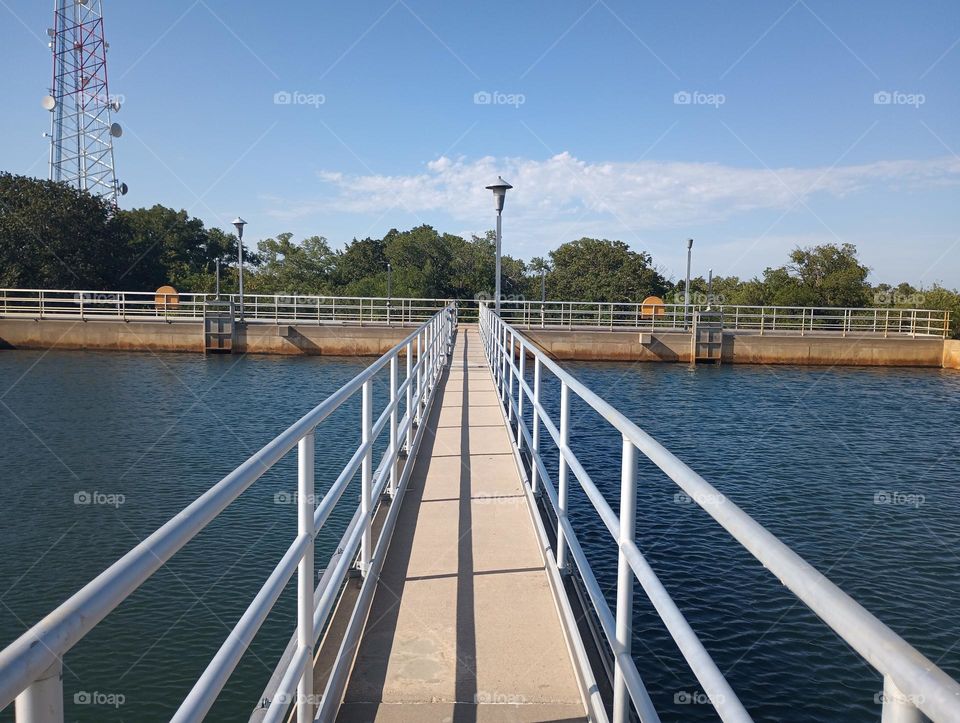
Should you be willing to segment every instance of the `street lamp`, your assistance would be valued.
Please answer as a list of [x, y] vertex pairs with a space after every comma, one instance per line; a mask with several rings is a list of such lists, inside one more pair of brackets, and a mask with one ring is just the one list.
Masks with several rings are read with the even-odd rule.
[[493, 191], [497, 213], [496, 232], [495, 301], [495, 311], [499, 316], [501, 303], [501, 242], [502, 238], [501, 227], [501, 217], [507, 189], [514, 188], [499, 176], [497, 182], [486, 187], [489, 190]]
[[686, 275], [684, 301], [684, 329], [687, 326], [689, 317], [690, 294], [691, 276], [691, 259], [693, 239], [688, 239], [687, 244], [687, 256]]
[[390, 324], [390, 318], [392, 294], [392, 266], [390, 262], [387, 262], [387, 304], [386, 302], [387, 310], [387, 323]]
[[233, 222], [238, 234], [238, 250], [239, 266], [238, 270], [240, 317], [240, 322], [244, 321], [243, 277], [243, 236], [244, 226], [248, 223], [238, 216]]

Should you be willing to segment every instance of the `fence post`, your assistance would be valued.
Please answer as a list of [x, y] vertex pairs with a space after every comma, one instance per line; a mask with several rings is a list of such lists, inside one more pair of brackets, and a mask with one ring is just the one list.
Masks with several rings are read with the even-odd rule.
[[523, 387], [525, 380], [525, 352], [522, 337], [519, 343], [519, 355], [518, 394], [517, 435], [516, 433], [518, 449], [522, 451], [523, 447], [523, 436], [521, 431], [523, 423], [524, 394]]
[[509, 382], [509, 391], [507, 396], [508, 412], [508, 421], [512, 422], [514, 418], [513, 391], [515, 375], [514, 370], [514, 353], [515, 335], [512, 329], [509, 333], [509, 361], [507, 362], [509, 370], [508, 378]]
[[418, 426], [420, 423], [420, 415], [419, 411], [423, 372], [422, 357], [422, 347], [421, 338], [424, 332], [420, 331], [416, 337], [416, 359], [417, 363], [416, 378], [415, 408], [412, 411], [413, 416], [412, 418]]
[[396, 496], [397, 484], [398, 426], [399, 402], [397, 393], [398, 381], [398, 361], [396, 353], [390, 360], [390, 402], [392, 409], [390, 416], [390, 445], [389, 456], [391, 460], [390, 473], [390, 484], [389, 493], [391, 498]]
[[406, 412], [409, 422], [407, 426], [405, 447], [408, 455], [412, 447], [413, 431], [413, 412], [412, 408], [413, 390], [413, 379], [411, 378], [412, 366], [412, 342], [408, 341], [406, 345], [406, 357], [405, 361], [406, 369], [406, 379], [407, 383], [406, 390]]
[[535, 494], [538, 492], [539, 468], [536, 462], [540, 455], [540, 422], [539, 413], [541, 382], [541, 363], [539, 357], [535, 356], [534, 363], [534, 394], [532, 406], [532, 458], [531, 471], [532, 489]]
[[564, 453], [569, 441], [569, 389], [565, 381], [561, 384], [560, 438], [558, 473], [558, 504], [557, 541], [557, 565], [561, 572], [566, 568], [567, 547], [562, 522], [567, 517], [568, 501], [568, 485], [569, 469]]
[[314, 587], [313, 583], [314, 569], [314, 511], [315, 482], [314, 465], [315, 442], [314, 431], [300, 439], [298, 446], [298, 536], [308, 535], [310, 539], [298, 567], [298, 619], [297, 626], [298, 646], [309, 651], [299, 678], [297, 704], [297, 723], [310, 723], [313, 719], [313, 648], [314, 640], [313, 611]]
[[[372, 549], [371, 529], [372, 487], [372, 443], [364, 453], [362, 465], [361, 494], [361, 508], [363, 530], [361, 552], [361, 573], [365, 578], [370, 568]], [[372, 432], [372, 380], [367, 379], [362, 386], [361, 444], [366, 445], [371, 442]]]
[[[620, 521], [616, 618], [616, 640], [618, 651], [626, 657], [630, 657], [632, 640], [634, 574], [624, 551], [624, 545], [635, 540], [636, 492], [637, 466], [636, 461], [636, 449], [631, 441], [624, 435], [622, 441], [621, 496], [619, 514]], [[630, 703], [620, 656], [615, 657], [613, 719], [614, 723], [625, 723], [629, 721]]]
[[884, 676], [882, 699], [882, 723], [921, 723], [928, 719], [913, 704], [908, 697], [899, 690], [890, 676]]
[[15, 704], [15, 720], [19, 723], [62, 723], [64, 716], [62, 676], [62, 661], [58, 660], [27, 688], [17, 696]]

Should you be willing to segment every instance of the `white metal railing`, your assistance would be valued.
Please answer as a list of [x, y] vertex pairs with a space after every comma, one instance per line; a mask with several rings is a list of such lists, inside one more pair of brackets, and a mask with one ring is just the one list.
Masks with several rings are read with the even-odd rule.
[[501, 302], [501, 318], [519, 328], [615, 329], [622, 328], [645, 330], [684, 330], [689, 328], [696, 312], [711, 310], [721, 313], [724, 328], [733, 331], [803, 335], [827, 334], [926, 337], [947, 337], [950, 329], [950, 311], [891, 308], [790, 307], [768, 306], [674, 304], [654, 305], [635, 303], [506, 300]]
[[[631, 702], [643, 722], [659, 720], [631, 655], [634, 578], [639, 582], [723, 721], [750, 721], [750, 717], [635, 543], [637, 451], [658, 467], [864, 659], [883, 676], [883, 721], [912, 722], [923, 721], [921, 712], [935, 721], [960, 721], [960, 685], [626, 417], [549, 358], [486, 305], [480, 305], [481, 336], [517, 452], [529, 460], [529, 483], [533, 492], [546, 497], [557, 522], [556, 561], [561, 571], [572, 563], [581, 578], [614, 659], [614, 721], [627, 721]], [[622, 439], [619, 517], [586, 472], [571, 447], [569, 427], [571, 393], [595, 410]], [[587, 496], [619, 550], [616, 603], [611, 611], [568, 517], [570, 471]], [[544, 370], [550, 373], [561, 383], [559, 422], [553, 422], [541, 399]], [[546, 430], [559, 452], [555, 484], [544, 462], [541, 428]], [[534, 359], [533, 386], [526, 380], [526, 357]], [[525, 421], [524, 407], [531, 413], [531, 426]]]
[[[364, 580], [348, 636], [355, 638], [366, 615], [404, 491], [425, 426], [420, 423], [429, 410], [439, 376], [448, 362], [456, 322], [456, 305], [450, 304], [412, 332], [409, 336], [247, 460], [30, 629], [0, 653], [0, 710], [16, 700], [16, 720], [30, 723], [63, 721], [62, 659], [67, 652], [279, 460], [296, 447], [298, 459], [297, 535], [173, 717], [175, 721], [200, 721], [209, 710], [293, 574], [297, 571], [297, 649], [287, 665], [264, 720], [283, 721], [290, 700], [296, 701], [298, 723], [314, 720], [313, 651], [355, 558]], [[315, 497], [314, 447], [318, 426], [358, 391], [362, 395], [361, 442], [329, 490], [317, 504]], [[316, 589], [314, 585], [314, 541], [359, 470], [360, 474], [360, 502]], [[331, 699], [339, 702], [338, 686], [353, 660], [353, 651], [344, 643], [321, 701], [321, 711], [329, 708]], [[389, 367], [389, 399], [378, 417], [373, 417], [373, 383], [376, 374]], [[376, 504], [385, 491], [396, 502], [389, 507], [375, 550], [371, 527]], [[374, 442], [387, 429], [390, 440], [374, 471]], [[407, 371], [403, 382], [398, 384], [398, 363], [403, 354]], [[398, 417], [402, 399], [405, 403], [403, 418]]]
[[[199, 321], [203, 319], [205, 303], [219, 298], [214, 294], [192, 293], [161, 294], [152, 292], [16, 289], [0, 289], [0, 317], [14, 318], [143, 321]], [[219, 299], [233, 302], [239, 318], [251, 322], [317, 324], [376, 324], [409, 325], [422, 323], [449, 304], [451, 300], [435, 299], [351, 297], [274, 294], [245, 294], [241, 310], [239, 294], [222, 294]]]

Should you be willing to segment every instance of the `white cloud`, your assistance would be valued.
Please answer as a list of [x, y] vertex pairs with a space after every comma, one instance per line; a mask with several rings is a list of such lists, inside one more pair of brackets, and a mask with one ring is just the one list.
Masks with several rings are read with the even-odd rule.
[[501, 174], [516, 187], [507, 197], [507, 212], [515, 232], [521, 231], [535, 239], [564, 227], [578, 229], [605, 228], [621, 233], [662, 228], [679, 228], [725, 220], [735, 215], [761, 209], [787, 210], [799, 200], [822, 194], [838, 198], [876, 188], [908, 190], [955, 184], [960, 180], [960, 159], [951, 157], [928, 160], [886, 161], [839, 167], [793, 168], [743, 168], [712, 163], [644, 161], [587, 163], [566, 152], [543, 160], [487, 157], [475, 159], [441, 157], [427, 163], [423, 172], [408, 175], [354, 174], [323, 170], [317, 176], [330, 190], [321, 199], [277, 204], [273, 213], [279, 219], [290, 220], [319, 213], [342, 212], [380, 215], [391, 209], [430, 219], [440, 212], [461, 225], [485, 230], [491, 226], [492, 200], [484, 186]]

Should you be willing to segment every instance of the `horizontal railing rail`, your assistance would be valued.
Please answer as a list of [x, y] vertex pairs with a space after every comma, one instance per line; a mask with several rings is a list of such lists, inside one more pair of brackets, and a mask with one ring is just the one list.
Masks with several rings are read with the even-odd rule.
[[501, 319], [519, 328], [615, 329], [678, 331], [690, 329], [696, 312], [712, 311], [718, 313], [725, 330], [769, 334], [811, 335], [822, 334], [927, 337], [946, 337], [950, 331], [950, 312], [941, 310], [883, 307], [869, 308], [753, 306], [740, 305], [660, 304], [559, 301], [506, 300], [501, 302]]
[[152, 292], [16, 289], [0, 289], [0, 317], [16, 318], [142, 321], [202, 321], [208, 301], [232, 301], [237, 318], [250, 322], [315, 324], [365, 324], [416, 325], [422, 323], [452, 302], [448, 299], [392, 297], [346, 297], [276, 294], [244, 294], [242, 306], [238, 294], [185, 293], [163, 294]]
[[[688, 331], [697, 312], [712, 311], [719, 313], [725, 330], [763, 334], [811, 335], [824, 334], [912, 337], [947, 337], [950, 332], [950, 311], [889, 307], [863, 308], [677, 304], [654, 305], [630, 302], [605, 302], [502, 300], [500, 317], [519, 328], [616, 329], [675, 331]], [[238, 294], [175, 293], [167, 295], [147, 292], [17, 289], [0, 289], [0, 317], [16, 318], [145, 321], [197, 321], [203, 318], [206, 303], [218, 299], [233, 302], [237, 317], [250, 322], [318, 324], [376, 324], [407, 325], [421, 323], [453, 300], [434, 298], [343, 297], [284, 294], [245, 294], [241, 306]], [[462, 320], [475, 321], [479, 301], [458, 301]]]
[[[402, 497], [423, 432], [422, 418], [429, 410], [439, 376], [446, 365], [456, 323], [456, 305], [450, 304], [421, 324], [402, 341], [247, 460], [21, 636], [0, 653], [0, 710], [15, 700], [17, 721], [63, 721], [62, 660], [70, 649], [273, 466], [296, 447], [298, 460], [297, 534], [172, 719], [176, 721], [199, 721], [206, 715], [293, 574], [297, 571], [297, 649], [286, 665], [265, 720], [283, 720], [290, 702], [296, 702], [298, 723], [314, 720], [313, 651], [355, 559], [366, 588], [371, 587], [379, 573], [372, 535], [373, 515], [383, 493], [396, 500]], [[314, 451], [318, 426], [355, 394], [361, 393], [361, 443], [320, 502], [315, 501]], [[358, 471], [360, 475], [360, 500], [338, 550], [328, 563], [318, 587], [314, 586], [314, 541]], [[373, 417], [373, 383], [377, 373], [389, 369], [389, 399], [378, 416]], [[380, 533], [377, 551], [388, 541], [399, 505], [393, 505]], [[374, 470], [374, 443], [387, 430], [389, 442]], [[405, 378], [399, 383], [398, 365], [402, 355], [406, 362]], [[339, 656], [336, 665], [347, 668], [353, 657]]]
[[[561, 570], [572, 562], [583, 583], [614, 661], [614, 721], [628, 721], [631, 703], [643, 722], [659, 720], [631, 654], [634, 577], [642, 587], [723, 721], [750, 721], [749, 715], [636, 544], [637, 451], [651, 461], [817, 615], [883, 677], [883, 721], [922, 721], [921, 712], [935, 721], [960, 721], [960, 685], [630, 420], [543, 353], [514, 327], [483, 304], [480, 311], [481, 336], [517, 452], [529, 459], [529, 483], [533, 492], [545, 496], [556, 521], [556, 560]], [[598, 413], [621, 439], [619, 515], [615, 513], [571, 448], [569, 431], [570, 397], [574, 394]], [[569, 516], [570, 471], [583, 490], [619, 550], [615, 608], [611, 610], [588, 561]], [[553, 421], [541, 398], [544, 372], [550, 372], [560, 383], [559, 421]], [[544, 460], [542, 429], [546, 431], [559, 454], [554, 482]], [[527, 381], [527, 357], [534, 359], [533, 386]], [[526, 423], [524, 407], [530, 412], [531, 424]]]

